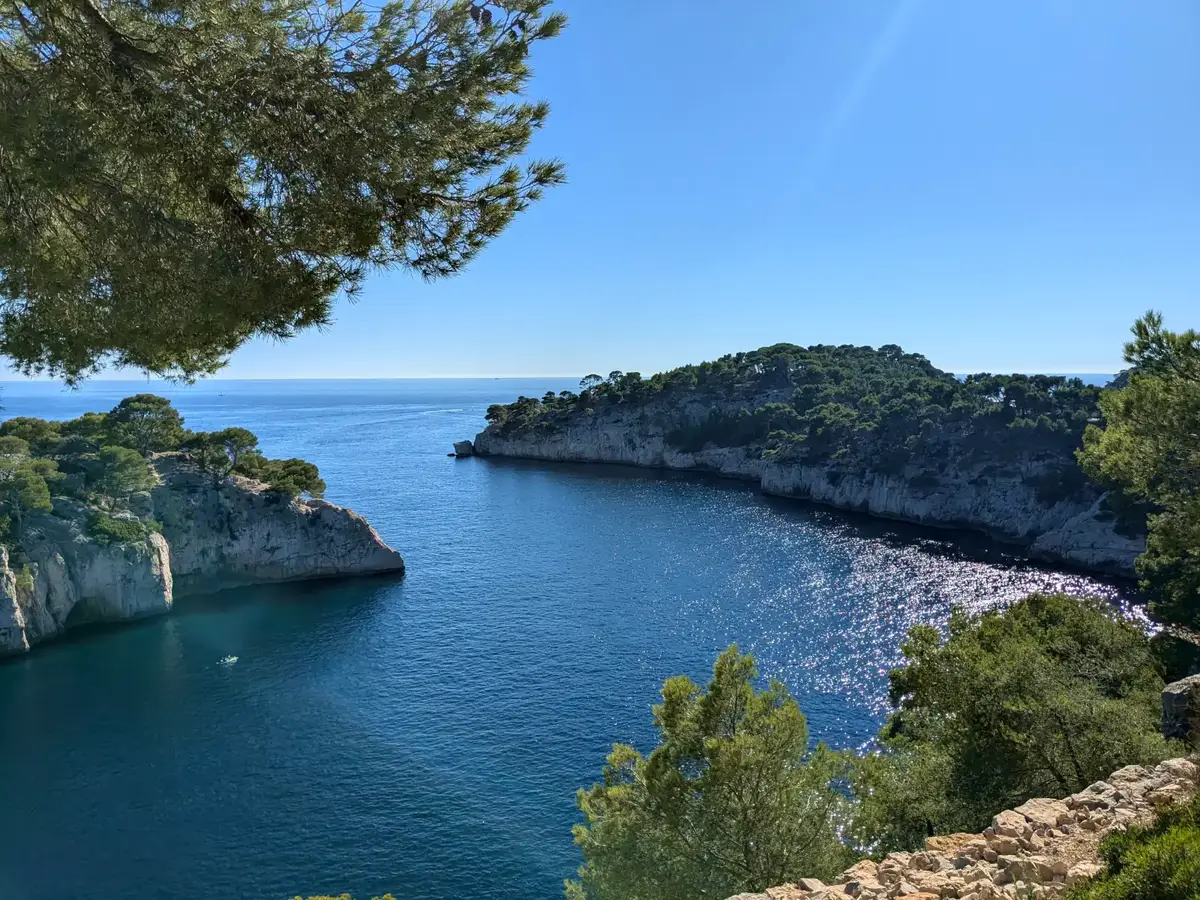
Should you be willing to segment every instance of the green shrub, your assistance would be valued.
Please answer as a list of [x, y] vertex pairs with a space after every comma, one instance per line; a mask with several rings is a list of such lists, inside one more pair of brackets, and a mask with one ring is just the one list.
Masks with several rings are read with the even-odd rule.
[[117, 519], [102, 512], [95, 512], [89, 520], [89, 536], [99, 544], [126, 543], [131, 543], [143, 541], [150, 530], [161, 530], [161, 525], [154, 523], [158, 528], [148, 528], [146, 524], [137, 519]]
[[313, 464], [300, 459], [284, 459], [280, 460], [266, 460], [257, 475], [273, 491], [296, 497], [306, 493], [315, 498], [321, 498], [326, 488], [325, 482], [320, 478], [318, 468]]
[[1103, 603], [1056, 595], [1033, 595], [1005, 610], [972, 617], [959, 610], [952, 615], [947, 638], [931, 626], [914, 627], [903, 647], [907, 665], [891, 673], [891, 697], [896, 710], [881, 735], [884, 752], [866, 757], [859, 765], [855, 790], [860, 799], [855, 825], [859, 843], [885, 850], [917, 848], [929, 834], [980, 831], [996, 811], [1012, 807], [1031, 797], [1061, 797], [1079, 791], [1124, 765], [1157, 763], [1182, 749], [1161, 737], [1161, 679], [1146, 636]]
[[28, 593], [33, 591], [34, 587], [34, 578], [33, 571], [29, 565], [25, 563], [17, 572], [15, 578], [15, 584], [18, 590]]
[[1200, 795], [1189, 802], [1161, 810], [1152, 826], [1134, 826], [1110, 836], [1101, 848], [1108, 869], [1096, 878], [1073, 889], [1066, 900], [1200, 900]]

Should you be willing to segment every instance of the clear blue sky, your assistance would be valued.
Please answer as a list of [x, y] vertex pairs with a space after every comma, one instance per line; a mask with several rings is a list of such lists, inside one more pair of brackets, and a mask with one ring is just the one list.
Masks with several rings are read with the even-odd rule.
[[238, 352], [222, 377], [322, 377], [571, 375], [614, 369], [650, 372], [774, 342], [900, 344], [951, 371], [1115, 372], [1129, 324], [1149, 306], [1164, 310], [1169, 326], [1200, 326], [1200, 4], [1193, 0], [762, 0], [746, 4], [665, 0], [562, 0], [571, 22], [563, 36], [538, 50], [532, 94], [550, 100], [553, 115], [535, 140], [534, 155], [563, 158], [570, 180], [525, 214], [460, 277], [432, 285], [396, 271], [373, 277], [357, 304], [339, 304], [334, 327], [285, 344], [257, 343]]

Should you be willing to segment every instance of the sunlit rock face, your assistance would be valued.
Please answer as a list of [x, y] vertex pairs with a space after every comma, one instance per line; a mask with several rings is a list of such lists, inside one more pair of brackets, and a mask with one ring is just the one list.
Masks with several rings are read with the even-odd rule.
[[402, 556], [383, 542], [371, 525], [352, 511], [324, 501], [296, 499], [268, 491], [263, 485], [237, 477], [216, 481], [191, 469], [177, 457], [160, 456], [153, 462], [160, 484], [149, 494], [137, 498], [138, 518], [161, 524], [161, 533], [151, 531], [138, 541], [104, 542], [89, 534], [87, 507], [75, 501], [56, 500], [54, 514], [28, 516], [17, 552], [0, 549], [0, 654], [22, 653], [78, 624], [127, 620], [169, 612], [177, 594], [200, 593], [246, 584], [405, 572]]
[[368, 522], [354, 512], [321, 500], [293, 499], [267, 490], [261, 484], [235, 477], [216, 482], [171, 457], [155, 461], [162, 483], [152, 492], [156, 517], [171, 548], [171, 567], [177, 591], [182, 595], [248, 584], [404, 572], [403, 557], [385, 544]]

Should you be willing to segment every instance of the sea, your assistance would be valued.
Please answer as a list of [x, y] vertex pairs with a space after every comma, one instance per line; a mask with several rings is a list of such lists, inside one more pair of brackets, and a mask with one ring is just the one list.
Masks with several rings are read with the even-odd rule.
[[568, 379], [206, 381], [191, 387], [94, 380], [75, 392], [45, 381], [0, 384], [1, 415], [64, 418], [113, 407], [124, 395], [148, 390], [170, 396], [194, 430], [248, 426], [269, 456], [301, 457], [319, 464], [331, 500], [360, 512], [406, 557], [407, 575], [241, 589], [178, 602], [171, 616], [82, 631], [0, 665], [0, 899], [9, 900], [187, 900], [209, 896], [266, 900], [349, 891], [361, 900], [390, 891], [399, 900], [552, 900], [581, 861], [571, 839], [577, 789], [595, 782], [612, 742], [654, 747], [651, 707], [664, 678], [684, 673], [703, 684], [718, 653], [733, 642], [756, 657], [761, 677], [782, 680], [808, 716], [812, 737], [836, 748], [865, 749], [887, 714], [887, 672], [902, 659], [897, 646], [914, 623], [944, 624], [954, 604], [977, 610], [1002, 606], [1034, 590], [1059, 590], [1129, 602], [1131, 586], [1027, 562], [982, 537], [925, 529], [762, 496], [751, 484], [634, 468], [447, 457], [452, 442], [476, 434], [489, 404], [574, 387]]

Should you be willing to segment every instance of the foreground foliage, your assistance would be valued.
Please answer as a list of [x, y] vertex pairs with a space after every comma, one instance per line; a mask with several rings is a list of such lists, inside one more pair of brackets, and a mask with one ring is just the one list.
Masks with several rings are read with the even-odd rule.
[[603, 782], [579, 793], [578, 802], [586, 820], [573, 831], [584, 858], [577, 881], [568, 881], [566, 895], [574, 900], [693, 900], [704, 897], [721, 898], [807, 876], [832, 876], [848, 862], [849, 852], [839, 841], [837, 828], [844, 815], [846, 800], [830, 786], [847, 769], [843, 758], [820, 745], [811, 750], [805, 717], [781, 684], [773, 682], [765, 691], [756, 691], [754, 660], [731, 647], [719, 656], [706, 691], [684, 676], [666, 680], [654, 715], [661, 742], [647, 758], [628, 745], [615, 745], [605, 764]]
[[1124, 765], [1156, 763], [1178, 750], [1160, 736], [1162, 682], [1144, 634], [1101, 603], [1057, 595], [1035, 594], [1003, 611], [972, 617], [960, 610], [953, 613], [946, 639], [930, 625], [913, 628], [903, 648], [907, 665], [891, 673], [891, 696], [896, 712], [880, 734], [884, 752], [864, 759], [854, 784], [859, 801], [855, 827], [862, 844], [885, 850], [915, 848], [930, 834], [980, 831], [998, 810], [1010, 808], [1031, 797], [1062, 797], [1081, 790]]
[[1161, 316], [1151, 312], [1134, 324], [1134, 340], [1125, 346], [1125, 359], [1135, 367], [1123, 389], [1107, 391], [1100, 400], [1107, 427], [1088, 427], [1080, 460], [1086, 470], [1102, 481], [1151, 506], [1147, 551], [1138, 561], [1138, 570], [1156, 616], [1166, 621], [1200, 628], [1200, 332], [1173, 333], [1164, 329]]
[[428, 278], [456, 273], [548, 186], [564, 179], [557, 162], [519, 162], [548, 112], [546, 104], [522, 102], [532, 45], [558, 34], [565, 21], [542, 0], [399, 0], [378, 5], [338, 0], [202, 0], [17, 0], [0, 6], [0, 350], [24, 372], [48, 372], [74, 380], [110, 361], [171, 375], [190, 376], [218, 369], [227, 354], [254, 335], [281, 337], [327, 322], [334, 296], [357, 288], [371, 267], [400, 265]]
[[1101, 848], [1108, 870], [1088, 883], [1078, 887], [1069, 894], [1067, 900], [1200, 900], [1200, 795], [1188, 803], [1163, 809], [1152, 826], [1134, 826], [1110, 836]]

